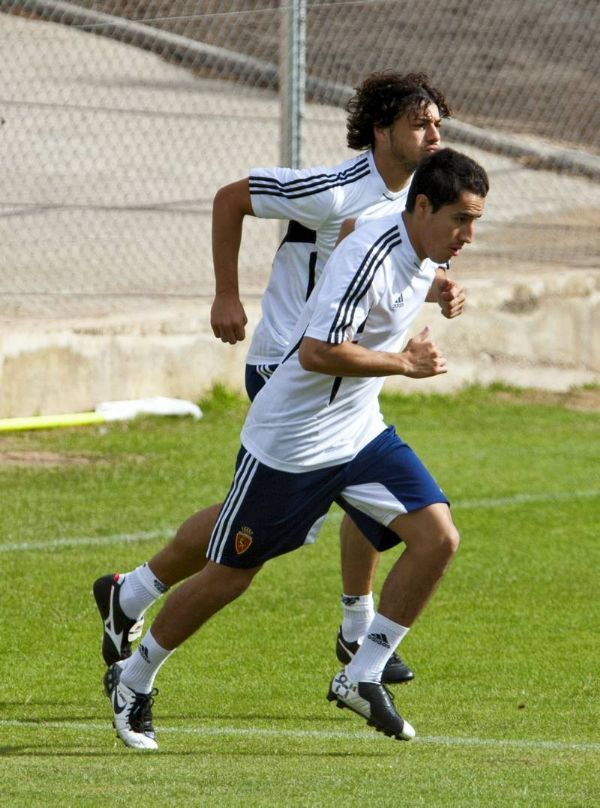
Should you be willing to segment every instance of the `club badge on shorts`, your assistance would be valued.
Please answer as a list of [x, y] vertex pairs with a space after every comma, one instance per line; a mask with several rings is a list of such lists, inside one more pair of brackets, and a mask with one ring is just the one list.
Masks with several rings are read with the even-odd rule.
[[253, 531], [248, 527], [243, 526], [236, 534], [235, 539], [235, 550], [238, 555], [245, 553], [250, 547], [253, 541], [252, 534], [253, 536]]

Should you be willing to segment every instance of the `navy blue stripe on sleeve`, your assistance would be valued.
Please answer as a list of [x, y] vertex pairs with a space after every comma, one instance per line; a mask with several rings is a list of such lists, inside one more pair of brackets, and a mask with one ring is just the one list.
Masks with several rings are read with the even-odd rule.
[[255, 175], [249, 176], [249, 187], [251, 195], [266, 195], [284, 197], [290, 199], [294, 199], [316, 194], [323, 191], [353, 183], [372, 173], [366, 157], [350, 168], [340, 172], [328, 174], [324, 173], [308, 177], [291, 180], [287, 182], [282, 182], [273, 177], [262, 177]]
[[340, 303], [328, 335], [328, 342], [338, 344], [342, 342], [344, 330], [351, 324], [358, 304], [367, 292], [372, 283], [378, 269], [392, 249], [402, 243], [398, 227], [395, 225], [379, 237], [370, 248], [350, 283]]

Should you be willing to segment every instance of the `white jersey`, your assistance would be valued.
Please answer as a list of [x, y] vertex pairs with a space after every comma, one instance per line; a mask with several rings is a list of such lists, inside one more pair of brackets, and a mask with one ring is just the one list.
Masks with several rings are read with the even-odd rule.
[[390, 192], [376, 168], [372, 152], [367, 151], [332, 168], [314, 168], [296, 169], [284, 168], [252, 169], [249, 184], [253, 210], [258, 217], [290, 220], [288, 231], [274, 258], [271, 275], [262, 300], [262, 318], [254, 332], [247, 358], [247, 364], [276, 364], [283, 358], [293, 330], [304, 305], [321, 274], [323, 267], [334, 249], [343, 220], [355, 217], [371, 205], [393, 203], [403, 211], [408, 191], [408, 185], [399, 192]]
[[244, 447], [263, 464], [283, 471], [300, 472], [348, 462], [385, 427], [378, 400], [384, 377], [337, 377], [304, 370], [298, 361], [298, 347], [304, 335], [336, 345], [348, 340], [374, 351], [398, 352], [402, 349], [408, 328], [422, 306], [435, 275], [437, 265], [428, 259], [419, 261], [408, 237], [401, 214], [395, 214], [365, 224], [345, 239], [331, 257], [313, 294], [304, 308], [290, 341], [289, 352], [251, 406], [241, 436]]
[[402, 213], [405, 208], [409, 185], [400, 194], [393, 198], [385, 198], [379, 201], [362, 211], [355, 221], [355, 228], [375, 219], [390, 215], [396, 213]]

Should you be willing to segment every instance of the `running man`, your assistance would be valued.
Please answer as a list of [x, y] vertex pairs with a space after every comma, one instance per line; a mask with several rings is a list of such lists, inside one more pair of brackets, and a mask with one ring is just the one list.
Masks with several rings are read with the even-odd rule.
[[132, 748], [157, 749], [151, 711], [155, 675], [174, 650], [214, 615], [246, 590], [265, 562], [296, 549], [313, 539], [331, 504], [337, 501], [379, 552], [404, 542], [405, 548], [384, 582], [379, 605], [366, 636], [349, 663], [332, 678], [327, 698], [359, 714], [371, 726], [398, 740], [410, 740], [416, 732], [397, 712], [382, 679], [387, 662], [430, 598], [458, 548], [459, 537], [444, 494], [416, 455], [382, 419], [378, 398], [385, 376], [430, 377], [447, 372], [446, 360], [432, 341], [426, 328], [403, 347], [408, 328], [425, 302], [438, 267], [472, 241], [475, 221], [482, 215], [489, 184], [484, 169], [468, 157], [448, 148], [424, 159], [414, 175], [404, 211], [363, 225], [341, 243], [332, 255], [293, 332], [289, 350], [264, 390], [256, 396], [244, 424], [234, 478], [211, 537], [206, 566], [172, 593], [132, 657], [109, 666], [104, 681], [119, 739]]
[[[411, 177], [420, 160], [440, 149], [440, 121], [450, 113], [445, 99], [424, 74], [401, 74], [386, 72], [368, 76], [347, 104], [348, 145], [361, 153], [332, 168], [266, 168], [253, 170], [249, 177], [221, 188], [215, 196], [213, 218], [213, 254], [217, 289], [210, 320], [216, 337], [231, 344], [245, 338], [246, 317], [238, 292], [238, 259], [244, 216], [290, 219], [287, 234], [275, 257], [271, 276], [262, 301], [263, 316], [254, 333], [247, 358], [246, 388], [251, 401], [282, 359], [301, 311], [335, 245], [343, 221], [367, 211], [369, 217], [403, 211]], [[124, 576], [103, 575], [93, 586], [104, 625], [103, 654], [107, 665], [131, 654], [131, 641], [140, 635], [144, 610], [172, 586], [200, 570], [206, 562], [205, 553], [221, 504], [196, 513], [180, 527], [174, 540], [150, 560]], [[336, 653], [340, 662], [348, 663], [367, 634], [374, 612], [372, 583], [380, 553], [364, 537], [350, 517], [345, 517], [341, 529], [342, 602], [343, 618], [336, 641]], [[432, 281], [427, 300], [438, 304], [444, 316], [452, 319], [462, 313], [465, 292], [440, 271]], [[414, 674], [399, 656], [391, 656], [383, 676], [387, 684], [410, 681]]]

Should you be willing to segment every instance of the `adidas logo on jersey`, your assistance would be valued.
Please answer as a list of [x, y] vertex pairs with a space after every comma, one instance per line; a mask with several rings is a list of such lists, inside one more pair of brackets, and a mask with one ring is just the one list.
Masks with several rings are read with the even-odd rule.
[[390, 645], [386, 635], [383, 633], [376, 634], [372, 633], [368, 635], [367, 639], [386, 648], [390, 648]]
[[397, 309], [403, 306], [404, 304], [403, 296], [404, 295], [400, 294], [394, 300], [392, 304], [392, 309]]

